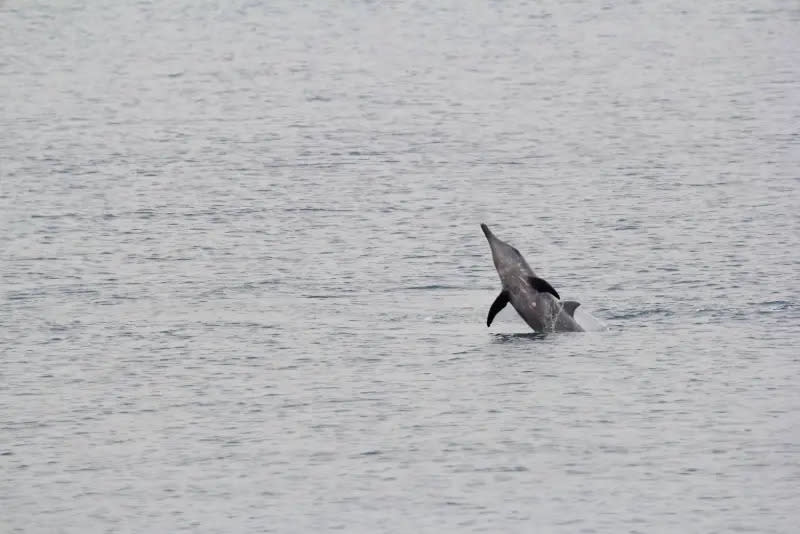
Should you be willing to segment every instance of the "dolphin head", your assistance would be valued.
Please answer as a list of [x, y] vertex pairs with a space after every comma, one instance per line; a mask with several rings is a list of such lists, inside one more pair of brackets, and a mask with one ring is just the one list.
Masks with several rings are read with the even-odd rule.
[[494, 265], [502, 278], [504, 272], [513, 266], [524, 266], [528, 269], [527, 264], [519, 251], [514, 247], [496, 237], [485, 223], [481, 223], [481, 227], [489, 243], [492, 253]]

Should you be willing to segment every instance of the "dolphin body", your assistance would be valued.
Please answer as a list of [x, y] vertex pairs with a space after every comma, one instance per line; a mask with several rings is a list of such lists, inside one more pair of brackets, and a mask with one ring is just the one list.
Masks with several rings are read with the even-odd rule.
[[581, 304], [574, 301], [561, 301], [558, 292], [546, 281], [537, 276], [517, 249], [496, 237], [485, 223], [480, 225], [489, 243], [494, 263], [502, 284], [502, 290], [491, 306], [487, 319], [487, 327], [491, 325], [494, 318], [509, 302], [530, 327], [537, 332], [562, 332], [566, 331], [579, 332], [585, 331], [574, 318], [574, 311]]

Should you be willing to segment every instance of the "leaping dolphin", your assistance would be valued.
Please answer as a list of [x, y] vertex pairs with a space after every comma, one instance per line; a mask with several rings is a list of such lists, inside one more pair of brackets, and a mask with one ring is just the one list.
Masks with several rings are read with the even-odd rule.
[[494, 318], [509, 302], [530, 327], [537, 332], [573, 331], [580, 332], [584, 330], [574, 318], [574, 311], [581, 304], [574, 301], [561, 301], [558, 292], [545, 280], [537, 276], [517, 249], [496, 237], [485, 223], [480, 225], [489, 243], [494, 263], [502, 284], [502, 290], [491, 306], [487, 319], [487, 327], [491, 325]]

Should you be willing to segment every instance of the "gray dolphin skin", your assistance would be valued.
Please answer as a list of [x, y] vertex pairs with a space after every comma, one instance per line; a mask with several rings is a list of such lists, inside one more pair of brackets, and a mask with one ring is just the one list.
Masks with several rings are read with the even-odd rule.
[[490, 245], [494, 264], [502, 284], [502, 290], [491, 306], [487, 319], [487, 327], [490, 326], [496, 314], [510, 302], [513, 307], [531, 328], [537, 332], [580, 332], [585, 331], [574, 318], [574, 311], [580, 304], [574, 301], [561, 301], [558, 292], [547, 282], [537, 276], [517, 249], [496, 237], [485, 223], [480, 225]]

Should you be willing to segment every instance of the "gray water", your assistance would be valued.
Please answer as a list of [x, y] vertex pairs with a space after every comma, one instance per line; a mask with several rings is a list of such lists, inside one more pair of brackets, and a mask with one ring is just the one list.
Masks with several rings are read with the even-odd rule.
[[[800, 31], [800, 9], [795, 1], [732, 2], [340, 2], [28, 2], [0, 2], [0, 350], [0, 532], [703, 532], [795, 532], [800, 515]], [[500, 287], [480, 222], [520, 249], [540, 276], [607, 326], [601, 333], [534, 335], [509, 306], [487, 330], [484, 318]]]

